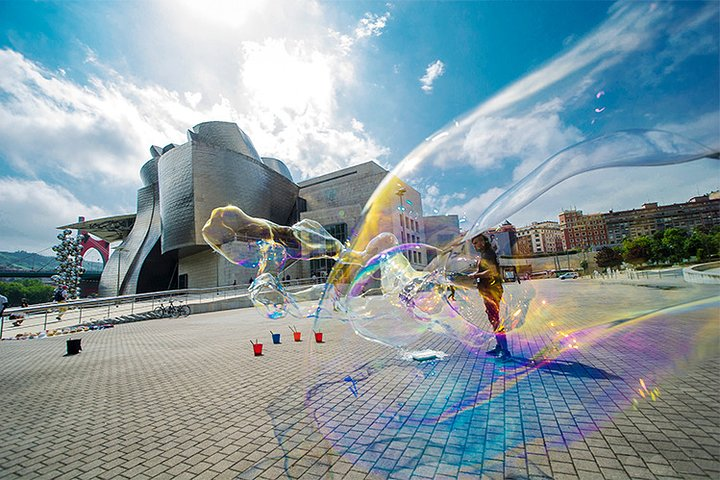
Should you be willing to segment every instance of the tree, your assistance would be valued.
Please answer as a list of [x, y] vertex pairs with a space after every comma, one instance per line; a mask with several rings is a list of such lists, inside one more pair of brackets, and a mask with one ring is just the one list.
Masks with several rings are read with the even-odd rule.
[[689, 256], [696, 256], [699, 261], [704, 261], [710, 256], [718, 254], [718, 239], [720, 239], [720, 235], [711, 233], [710, 229], [697, 227], [693, 230], [691, 234], [687, 239], [685, 247], [686, 251]]
[[589, 265], [587, 261], [588, 260], [582, 260], [580, 263], [580, 267], [584, 270], [582, 271], [587, 271], [587, 269]]
[[602, 268], [614, 268], [619, 267], [622, 263], [623, 259], [621, 254], [616, 250], [612, 248], [608, 247], [602, 247], [598, 252], [595, 259], [598, 266]]
[[670, 253], [666, 247], [662, 243], [664, 232], [660, 231], [655, 233], [652, 237], [651, 256], [650, 260], [655, 263], [661, 263], [667, 260]]
[[30, 305], [40, 303], [47, 303], [51, 301], [52, 297], [53, 287], [49, 285], [45, 285], [40, 281], [36, 279], [25, 279], [15, 282], [0, 282], [0, 292], [7, 297], [11, 306], [20, 306], [23, 298], [27, 300]]
[[649, 261], [653, 256], [653, 241], [652, 237], [642, 236], [632, 239], [626, 239], [623, 243], [623, 257], [626, 262], [635, 265], [640, 265]]
[[80, 237], [73, 235], [71, 230], [67, 229], [60, 233], [57, 237], [61, 244], [51, 247], [56, 254], [56, 258], [58, 265], [56, 269], [57, 273], [52, 278], [58, 288], [67, 287], [68, 295], [68, 299], [80, 298], [80, 277], [84, 271], [82, 264]]
[[663, 249], [667, 255], [667, 260], [674, 263], [678, 262], [688, 257], [686, 247], [686, 243], [688, 238], [688, 234], [686, 230], [675, 227], [666, 229], [663, 233], [662, 243]]
[[717, 229], [709, 234], [710, 236], [710, 244], [712, 249], [711, 251], [711, 255], [714, 256], [720, 255], [720, 227], [717, 227]]

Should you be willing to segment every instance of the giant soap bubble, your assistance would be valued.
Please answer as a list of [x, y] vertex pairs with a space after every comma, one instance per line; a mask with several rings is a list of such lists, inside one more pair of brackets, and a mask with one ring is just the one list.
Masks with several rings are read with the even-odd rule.
[[249, 291], [253, 304], [264, 312], [270, 318], [280, 318], [286, 315], [302, 316], [297, 303], [310, 298], [317, 298], [315, 291], [322, 286], [312, 286], [302, 291], [291, 294], [285, 290], [277, 276], [289, 260], [308, 260], [320, 258], [336, 258], [343, 247], [341, 243], [324, 230], [317, 222], [310, 220], [303, 220], [290, 227], [279, 225], [267, 220], [251, 217], [237, 207], [227, 206], [215, 209], [202, 230], [203, 237], [210, 246], [230, 262], [246, 267], [256, 268], [258, 274], [250, 286]]
[[[611, 133], [580, 142], [556, 153], [490, 204], [468, 230], [444, 245], [430, 245], [418, 243], [399, 243], [395, 237], [379, 231], [380, 218], [398, 215], [393, 211], [398, 189], [405, 189], [406, 182], [399, 180], [397, 175], [405, 171], [416, 172], [421, 165], [415, 156], [408, 157], [378, 188], [366, 206], [364, 221], [347, 248], [341, 251], [336, 265], [329, 278], [328, 289], [319, 310], [316, 329], [326, 317], [337, 317], [338, 304], [357, 333], [368, 339], [395, 346], [406, 346], [428, 331], [450, 335], [471, 347], [477, 347], [487, 340], [492, 331], [474, 280], [470, 275], [475, 268], [475, 254], [469, 246], [469, 240], [480, 234], [491, 235], [503, 220], [510, 217], [554, 186], [573, 176], [594, 170], [622, 166], [646, 166], [676, 164], [717, 155], [713, 150], [678, 134], [655, 130], [628, 130]], [[501, 317], [506, 330], [520, 327], [525, 321], [532, 298], [532, 290], [527, 283], [506, 286], [502, 301]], [[434, 258], [425, 268], [417, 269], [412, 266], [405, 253], [420, 250]], [[432, 154], [446, 147], [441, 139], [437, 144], [424, 153], [430, 169]], [[370, 249], [375, 255], [358, 256], [356, 252]], [[383, 243], [383, 248], [377, 248], [376, 243]]]
[[[564, 451], [628, 410], [659, 399], [662, 382], [679, 369], [702, 368], [702, 359], [717, 354], [717, 289], [697, 287], [590, 282], [552, 279], [505, 283], [500, 312], [516, 360], [500, 364], [476, 353], [489, 344], [493, 333], [476, 281], [477, 253], [470, 242], [478, 233], [497, 238], [501, 266], [520, 265], [524, 259], [501, 242], [509, 220], [516, 226], [556, 218], [559, 211], [576, 206], [588, 213], [609, 211], [608, 198], [624, 209], [655, 201], [662, 203], [678, 190], [681, 199], [717, 189], [720, 136], [717, 3], [622, 2], [611, 5], [606, 21], [585, 37], [571, 42], [563, 53], [436, 131], [397, 164], [373, 194], [346, 244], [325, 249], [309, 246], [294, 253], [285, 240], [272, 240], [287, 250], [268, 248], [274, 258], [311, 258], [311, 251], [337, 261], [312, 312], [316, 330], [329, 322], [344, 322], [370, 343], [354, 349], [347, 343], [349, 360], [328, 359], [327, 349], [311, 357], [317, 368], [297, 390], [287, 390], [268, 408], [278, 440], [290, 453], [299, 436], [286, 417], [289, 408], [305, 413], [335, 452], [384, 479], [390, 470], [404, 476], [440, 474], [436, 452], [442, 464], [466, 475], [500, 477], [511, 459], [521, 460], [533, 477], [552, 478], [551, 469], [532, 464], [529, 446]], [[304, 315], [296, 298], [268, 279], [262, 294], [272, 297], [267, 316]], [[451, 354], [441, 362], [404, 362], [375, 344], [413, 349], [444, 348]], [[548, 256], [552, 269], [569, 268], [570, 258]], [[283, 227], [297, 242], [306, 226]], [[460, 230], [448, 235], [451, 215], [458, 215]], [[330, 235], [313, 225], [311, 238], [327, 239]], [[415, 444], [397, 456], [392, 443]], [[281, 263], [266, 261], [270, 275]]]
[[[350, 322], [357, 333], [370, 340], [397, 347], [404, 347], [414, 342], [425, 332], [444, 333], [475, 347], [483, 345], [494, 329], [487, 321], [482, 297], [476, 292], [476, 279], [471, 276], [476, 267], [477, 260], [463, 251], [467, 244], [452, 245], [444, 249], [420, 243], [400, 244], [393, 233], [381, 232], [372, 238], [362, 250], [353, 250], [343, 246], [314, 221], [304, 220], [290, 227], [281, 226], [265, 220], [251, 217], [237, 207], [227, 206], [215, 210], [203, 229], [204, 239], [217, 251], [234, 264], [257, 267], [259, 273], [248, 289], [253, 303], [273, 320], [288, 315], [298, 317], [313, 314], [316, 318], [316, 328], [320, 330], [320, 322], [332, 318]], [[337, 259], [337, 264], [325, 286], [315, 286], [300, 292], [289, 293], [277, 278], [288, 258], [307, 260], [323, 257]], [[519, 288], [516, 293], [507, 293], [502, 303], [502, 319], [506, 330], [521, 325], [529, 302], [527, 292]], [[415, 268], [404, 254], [416, 251], [428, 252], [436, 258], [424, 269]], [[303, 313], [298, 304], [312, 295], [319, 287], [324, 290], [320, 305]]]
[[[477, 260], [468, 246], [470, 239], [482, 233], [489, 237], [502, 219], [509, 217], [554, 186], [571, 177], [588, 171], [621, 166], [649, 166], [681, 163], [718, 155], [711, 149], [675, 133], [653, 130], [629, 130], [617, 132], [580, 142], [555, 154], [490, 204], [469, 230], [443, 245], [432, 245], [421, 243], [402, 243], [391, 233], [379, 231], [379, 218], [393, 216], [398, 188], [406, 189], [396, 175], [390, 174], [375, 192], [364, 211], [365, 219], [348, 245], [343, 246], [316, 222], [304, 220], [290, 227], [251, 217], [233, 206], [216, 209], [203, 230], [203, 235], [210, 245], [232, 262], [247, 266], [257, 266], [259, 274], [249, 289], [255, 306], [262, 307], [269, 318], [314, 315], [316, 319], [315, 329], [321, 330], [322, 322], [335, 319], [350, 322], [354, 330], [366, 339], [397, 347], [405, 347], [416, 342], [426, 331], [448, 335], [473, 348], [482, 347], [494, 330], [488, 319], [482, 296], [478, 292], [474, 275]], [[324, 257], [337, 260], [326, 285], [291, 294], [284, 289], [277, 276], [288, 258], [307, 260]], [[501, 320], [506, 331], [523, 326], [532, 298], [531, 290], [526, 283], [505, 287], [501, 303]], [[302, 313], [297, 303], [311, 297], [319, 287], [324, 290], [319, 306]], [[416, 268], [409, 259], [412, 252], [421, 252], [425, 258], [434, 258], [423, 268]]]
[[[686, 57], [670, 55], [691, 45], [679, 26], [698, 28], [711, 16], [678, 5], [662, 4], [618, 4], [611, 9], [608, 22], [544, 66], [511, 85], [430, 136], [394, 167], [374, 192], [345, 246], [340, 244], [317, 223], [306, 219], [290, 227], [252, 218], [233, 206], [216, 210], [203, 231], [207, 242], [232, 262], [258, 268], [258, 275], [250, 290], [254, 302], [269, 318], [314, 315], [316, 330], [325, 322], [346, 321], [365, 339], [396, 347], [422, 347], [416, 343], [429, 332], [453, 337], [472, 349], [482, 346], [497, 329], [490, 325], [485, 299], [477, 291], [478, 254], [469, 242], [478, 235], [503, 237], [503, 223], [548, 197], [548, 218], [567, 205], [552, 202], [551, 189], [567, 181], [585, 180], [584, 190], [576, 189], [569, 204], [593, 203], [593, 195], [625, 195], [635, 189], [630, 174], [616, 176], [618, 185], [608, 189], [608, 177], [587, 175], [591, 172], [688, 164], [704, 158], [718, 159], [720, 120], [717, 109], [717, 88], [717, 55], [693, 50]], [[308, 260], [328, 257], [336, 262], [317, 305], [303, 312], [297, 305], [317, 291], [289, 293], [276, 278], [288, 260]], [[503, 330], [521, 329], [533, 315], [541, 317], [543, 302], [535, 298], [531, 282], [505, 284], [499, 307]], [[461, 216], [460, 230], [449, 236], [434, 234], [428, 214], [430, 210]], [[682, 86], [672, 75], [656, 74], [684, 68], [683, 62], [694, 55], [713, 61], [708, 69], [684, 69]], [[517, 252], [509, 247], [499, 254], [501, 267], [516, 265]], [[659, 50], [658, 55], [646, 55], [651, 47]], [[718, 167], [702, 160], [705, 169]]]

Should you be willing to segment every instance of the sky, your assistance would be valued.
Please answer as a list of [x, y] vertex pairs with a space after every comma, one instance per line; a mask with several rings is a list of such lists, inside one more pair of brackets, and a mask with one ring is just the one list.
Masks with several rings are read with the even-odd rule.
[[[404, 2], [283, 0], [207, 1], [0, 1], [0, 251], [48, 252], [60, 225], [74, 222], [81, 215], [89, 219], [135, 212], [140, 167], [151, 158], [149, 146], [185, 143], [187, 129], [198, 123], [215, 120], [235, 122], [249, 135], [260, 155], [282, 159], [298, 181], [371, 160], [399, 174], [423, 194], [424, 214], [457, 214], [470, 226], [496, 198], [555, 154], [594, 138], [611, 138], [597, 148], [607, 148], [615, 132], [633, 129], [665, 130], [712, 149], [720, 148], [720, 4], [716, 2]], [[555, 220], [562, 209], [577, 208], [587, 213], [636, 208], [645, 202], [676, 203], [720, 188], [720, 171], [714, 159], [660, 167], [627, 167], [584, 173], [562, 183], [507, 217], [518, 227], [532, 221]], [[678, 154], [695, 144], [671, 141], [672, 145], [654, 156]], [[623, 144], [612, 146], [614, 152], [623, 152]], [[648, 159], [637, 153], [640, 164]]]

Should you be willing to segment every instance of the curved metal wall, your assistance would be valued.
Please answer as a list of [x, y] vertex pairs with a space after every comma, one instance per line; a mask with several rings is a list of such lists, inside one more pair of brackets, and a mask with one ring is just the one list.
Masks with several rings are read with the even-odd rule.
[[235, 123], [224, 122], [207, 122], [195, 126], [188, 134], [189, 142], [179, 146], [172, 144], [162, 148], [151, 146], [152, 158], [142, 166], [140, 173], [144, 186], [138, 190], [137, 213], [134, 226], [118, 250], [113, 253], [103, 271], [98, 291], [102, 296], [136, 293], [142, 269], [159, 240], [162, 253], [189, 247], [208, 247], [202, 239], [201, 230], [213, 209], [231, 204], [239, 207], [252, 216], [264, 218], [280, 224], [292, 223], [299, 191], [299, 187], [293, 182], [289, 170], [281, 161], [271, 158], [261, 160], [250, 140]]
[[262, 162], [271, 168], [275, 171], [281, 174], [293, 182], [293, 179], [291, 173], [287, 166], [281, 161], [275, 158], [269, 157], [262, 157]]
[[188, 139], [191, 141], [199, 141], [223, 148], [245, 155], [254, 159], [260, 162], [260, 157], [250, 139], [235, 123], [214, 121], [198, 124], [188, 131]]
[[140, 172], [140, 176], [144, 186], [148, 186], [154, 183], [158, 183], [158, 174], [157, 163], [158, 157], [155, 157], [144, 164], [141, 168]]
[[161, 156], [158, 162], [158, 169], [160, 204], [159, 208], [162, 224], [161, 247], [162, 253], [179, 248], [196, 245], [194, 226], [195, 222], [192, 159], [192, 146], [190, 142], [173, 149]]
[[138, 190], [136, 219], [131, 231], [120, 246], [114, 251], [102, 272], [98, 290], [100, 296], [110, 296], [136, 293], [138, 277], [143, 263], [160, 236], [160, 218], [158, 208], [158, 184], [151, 184]]
[[224, 148], [202, 142], [192, 141], [163, 154], [158, 163], [160, 202], [160, 210], [162, 221], [162, 252], [193, 246], [206, 246], [200, 231], [214, 209], [230, 204], [238, 206], [251, 216], [261, 217], [280, 224], [287, 224], [291, 217], [300, 188], [290, 180], [257, 160]]
[[[159, 209], [158, 183], [140, 190], [138, 197], [142, 196], [147, 207], [143, 212], [143, 223], [147, 223], [147, 228], [135, 255], [130, 268], [127, 272], [121, 290], [122, 294], [126, 294], [139, 293], [137, 288], [142, 267], [152, 250], [160, 238], [161, 234], [161, 219]], [[126, 241], [129, 247], [132, 235], [132, 231]]]

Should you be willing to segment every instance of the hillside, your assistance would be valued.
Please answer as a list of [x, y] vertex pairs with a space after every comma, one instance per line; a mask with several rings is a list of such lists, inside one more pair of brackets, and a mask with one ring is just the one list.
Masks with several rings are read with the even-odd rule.
[[[23, 251], [9, 252], [4, 252], [0, 251], [0, 270], [8, 270], [21, 271], [30, 270], [41, 271], [54, 270], [57, 266], [58, 262], [56, 261], [54, 256], [47, 256]], [[96, 262], [84, 261], [83, 265], [87, 271], [102, 271], [104, 265], [100, 262]]]

